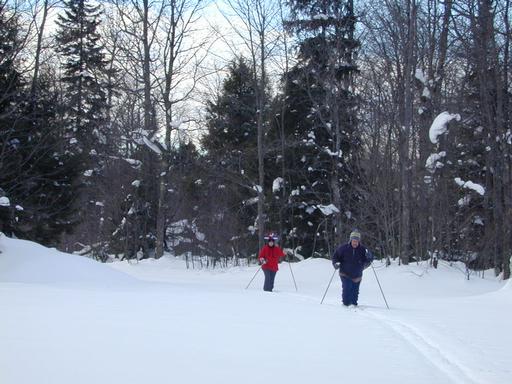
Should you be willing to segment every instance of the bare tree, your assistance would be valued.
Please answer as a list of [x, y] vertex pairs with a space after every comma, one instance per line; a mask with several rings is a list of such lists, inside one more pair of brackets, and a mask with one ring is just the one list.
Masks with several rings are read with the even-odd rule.
[[[265, 151], [264, 141], [268, 115], [267, 88], [269, 84], [267, 73], [270, 59], [276, 48], [278, 41], [275, 35], [278, 29], [280, 9], [275, 2], [266, 0], [225, 0], [229, 11], [223, 11], [224, 18], [230, 25], [245, 49], [249, 54], [253, 68], [255, 89], [257, 90], [256, 94], [258, 163], [258, 182], [254, 184], [258, 195], [258, 211], [257, 224], [259, 236], [259, 246], [263, 246], [263, 235], [265, 228], [265, 194], [264, 187], [265, 171], [264, 167]], [[234, 19], [230, 13], [234, 14]]]
[[156, 226], [157, 237], [156, 242], [156, 256], [161, 257], [164, 251], [165, 227], [168, 199], [168, 179], [167, 172], [169, 171], [173, 132], [177, 130], [182, 122], [176, 107], [185, 102], [190, 102], [191, 96], [196, 87], [197, 83], [205, 74], [201, 69], [201, 65], [208, 51], [208, 39], [197, 41], [194, 36], [198, 31], [196, 26], [198, 15], [204, 2], [203, 0], [178, 0], [169, 2], [163, 13], [161, 23], [162, 48], [160, 60], [163, 68], [162, 81], [158, 80], [165, 119], [165, 135], [160, 167], [159, 193]]

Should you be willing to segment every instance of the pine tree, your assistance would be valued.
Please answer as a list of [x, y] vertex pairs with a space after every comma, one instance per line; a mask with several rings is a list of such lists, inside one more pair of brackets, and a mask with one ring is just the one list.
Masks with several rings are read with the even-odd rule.
[[[108, 96], [111, 92], [111, 84], [108, 80], [109, 72], [98, 30], [102, 14], [100, 6], [88, 0], [66, 0], [64, 12], [58, 16], [57, 23], [59, 27], [56, 39], [59, 53], [63, 56], [63, 76], [61, 80], [65, 85], [64, 98], [68, 106], [62, 113], [68, 145], [68, 149], [71, 153], [80, 155], [81, 159], [83, 187], [79, 203], [80, 209], [77, 219], [80, 223], [74, 241], [89, 245], [101, 243], [104, 239], [104, 197], [102, 190], [107, 182], [104, 178], [109, 157], [117, 155], [114, 145], [117, 140], [113, 140], [108, 119]], [[103, 259], [105, 246], [93, 248], [97, 258]]]
[[60, 28], [57, 35], [58, 50], [65, 58], [63, 81], [66, 85], [65, 97], [69, 108], [65, 113], [70, 143], [76, 146], [77, 151], [84, 153], [86, 159], [91, 153], [105, 152], [100, 149], [107, 145], [107, 139], [105, 123], [108, 109], [107, 98], [107, 91], [108, 87], [106, 77], [108, 71], [104, 53], [99, 41], [100, 37], [97, 30], [100, 23], [100, 5], [93, 5], [89, 0], [69, 0], [64, 2], [66, 8], [63, 15], [59, 15], [57, 23]]
[[[208, 102], [207, 115], [207, 126], [208, 132], [206, 137], [203, 141], [203, 146], [211, 155], [221, 159], [227, 167], [238, 173], [239, 169], [232, 168], [239, 166], [238, 156], [241, 149], [254, 149], [256, 140], [255, 115], [255, 94], [253, 74], [246, 61], [240, 57], [236, 61], [232, 62], [229, 68], [229, 73], [223, 84], [221, 93], [216, 100]], [[247, 159], [251, 162], [255, 159]]]
[[[224, 81], [221, 92], [216, 99], [208, 104], [207, 115], [207, 133], [201, 142], [207, 152], [206, 161], [210, 174], [209, 180], [204, 190], [210, 195], [208, 199], [212, 204], [206, 207], [210, 212], [210, 216], [222, 221], [222, 232], [219, 221], [213, 224], [208, 235], [211, 239], [225, 237], [225, 232], [231, 233], [243, 242], [252, 241], [248, 228], [255, 228], [257, 191], [252, 187], [258, 183], [258, 173], [256, 92], [253, 72], [244, 58], [238, 58], [230, 65], [228, 75]], [[219, 247], [215, 247], [216, 241], [210, 241], [211, 246], [217, 249], [220, 253], [231, 252], [230, 248], [224, 249], [228, 244], [221, 242]], [[253, 248], [257, 246], [251, 243]]]
[[70, 230], [73, 224], [71, 219], [76, 192], [77, 165], [72, 156], [63, 152], [63, 144], [56, 115], [58, 106], [57, 95], [51, 91], [48, 83], [40, 85], [37, 92], [31, 92], [20, 73], [16, 70], [17, 64], [15, 58], [19, 52], [18, 33], [20, 29], [16, 19], [5, 14], [6, 8], [2, 7], [0, 11], [0, 138], [0, 186], [3, 197], [9, 199], [0, 208], [1, 229], [8, 234], [37, 241], [49, 245], [56, 245], [60, 234], [64, 231]]
[[[285, 77], [288, 92], [283, 99], [285, 106], [285, 130], [287, 143], [292, 145], [285, 156], [290, 174], [288, 182], [291, 193], [288, 206], [291, 219], [287, 230], [302, 246], [303, 256], [310, 256], [314, 252], [325, 256], [335, 244], [345, 239], [346, 233], [354, 224], [355, 208], [361, 197], [356, 188], [360, 177], [357, 168], [360, 146], [356, 114], [357, 100], [353, 92], [353, 83], [357, 68], [354, 62], [358, 42], [354, 39], [355, 20], [352, 1], [306, 0], [289, 1], [292, 17], [286, 24], [289, 30], [295, 33], [298, 40], [298, 62]], [[341, 212], [347, 212], [344, 217]]]

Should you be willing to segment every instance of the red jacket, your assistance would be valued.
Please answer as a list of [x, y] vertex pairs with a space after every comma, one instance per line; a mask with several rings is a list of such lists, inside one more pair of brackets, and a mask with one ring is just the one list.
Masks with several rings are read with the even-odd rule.
[[278, 264], [281, 258], [285, 256], [284, 252], [280, 247], [275, 245], [271, 248], [267, 243], [261, 250], [259, 254], [259, 259], [265, 261], [265, 264], [262, 265], [262, 269], [267, 269], [276, 272], [278, 271]]

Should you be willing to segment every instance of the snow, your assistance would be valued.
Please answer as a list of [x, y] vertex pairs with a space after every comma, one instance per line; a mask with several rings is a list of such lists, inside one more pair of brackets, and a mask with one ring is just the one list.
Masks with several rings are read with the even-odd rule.
[[467, 206], [469, 205], [471, 201], [471, 197], [469, 196], [464, 196], [464, 197], [458, 200], [458, 206], [461, 207]]
[[319, 13], [321, 14], [317, 14], [313, 16], [313, 19], [316, 20], [327, 20], [330, 18], [325, 14]]
[[162, 152], [158, 146], [153, 142], [145, 136], [143, 136], [142, 139], [144, 143], [145, 144], [153, 151], [159, 155], [163, 154], [162, 153]]
[[473, 190], [479, 194], [483, 196], [485, 193], [485, 189], [482, 185], [469, 181], [465, 182], [460, 178], [454, 178], [455, 182], [460, 186], [464, 188]]
[[125, 161], [129, 163], [132, 167], [137, 168], [139, 168], [142, 164], [143, 163], [139, 160], [137, 160], [129, 158], [124, 158]]
[[419, 68], [417, 68], [415, 72], [415, 78], [419, 80], [421, 83], [426, 85], [427, 83], [427, 81], [425, 75], [421, 69]]
[[[440, 261], [438, 269], [431, 269], [427, 263], [385, 267], [378, 261], [373, 264], [391, 309], [386, 309], [372, 268], [366, 270], [361, 286], [360, 308], [346, 308], [340, 305], [340, 280], [334, 278], [322, 306], [320, 301], [334, 272], [328, 259], [308, 259], [294, 264], [282, 263], [276, 278], [276, 293], [262, 292], [263, 275], [256, 265], [211, 270], [187, 269], [184, 261], [168, 255], [156, 260], [100, 264], [83, 257], [61, 253], [27, 241], [15, 240], [0, 236], [0, 380], [2, 384], [50, 383], [55, 384], [109, 383], [114, 384], [149, 383], [291, 383], [298, 384], [314, 382], [325, 384], [348, 382], [391, 384], [398, 382], [420, 384], [508, 384], [512, 373], [512, 336], [509, 323], [512, 311], [512, 284], [498, 281], [487, 271], [484, 279], [474, 275], [467, 281], [459, 266]], [[299, 287], [296, 292], [291, 271]], [[244, 289], [254, 275], [250, 288]]]
[[317, 206], [320, 211], [326, 216], [328, 216], [332, 214], [338, 213], [340, 212], [338, 208], [333, 204], [328, 204], [330, 205], [319, 205]]
[[443, 151], [439, 153], [434, 153], [429, 156], [426, 161], [426, 167], [430, 172], [434, 172], [436, 168], [440, 168], [444, 166], [443, 165], [439, 160], [440, 160], [446, 156], [446, 153], [447, 152]]
[[342, 152], [341, 150], [334, 152], [333, 152], [328, 148], [324, 148], [325, 152], [330, 156], [335, 157], [342, 157]]
[[484, 224], [483, 219], [479, 216], [475, 216], [473, 220], [473, 222], [474, 224], [483, 226]]
[[272, 192], [274, 193], [279, 192], [284, 184], [284, 179], [281, 177], [276, 177], [278, 178], [274, 179], [272, 187]]
[[442, 112], [435, 118], [431, 126], [429, 131], [429, 135], [430, 141], [434, 144], [438, 143], [438, 137], [443, 134], [447, 131], [447, 124], [454, 119], [459, 122], [461, 118], [459, 114], [451, 114], [447, 112]]
[[7, 207], [11, 206], [10, 205], [10, 201], [8, 197], [4, 196], [3, 196], [1, 197], [0, 198], [0, 206]]

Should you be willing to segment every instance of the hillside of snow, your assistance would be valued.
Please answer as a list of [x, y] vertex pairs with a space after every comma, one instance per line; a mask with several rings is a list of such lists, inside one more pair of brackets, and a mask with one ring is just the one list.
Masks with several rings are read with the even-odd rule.
[[[488, 272], [483, 279], [475, 275], [468, 281], [459, 266], [440, 263], [439, 269], [431, 269], [427, 264], [384, 267], [379, 261], [373, 264], [391, 309], [386, 308], [372, 268], [365, 270], [358, 308], [344, 308], [340, 302], [341, 283], [336, 275], [321, 306], [320, 302], [333, 272], [329, 260], [314, 259], [292, 264], [282, 263], [276, 278], [276, 293], [262, 292], [263, 274], [259, 271], [249, 289], [244, 289], [258, 270], [257, 266], [210, 270], [187, 269], [183, 261], [170, 256], [136, 263], [120, 262], [106, 265], [78, 256], [65, 254], [30, 242], [9, 239], [0, 234], [0, 384], [159, 383], [311, 383], [333, 384], [347, 381], [365, 383], [506, 384], [512, 376], [512, 333], [509, 326], [512, 313], [512, 284], [498, 281]], [[297, 292], [292, 279], [292, 270], [297, 283]]]

